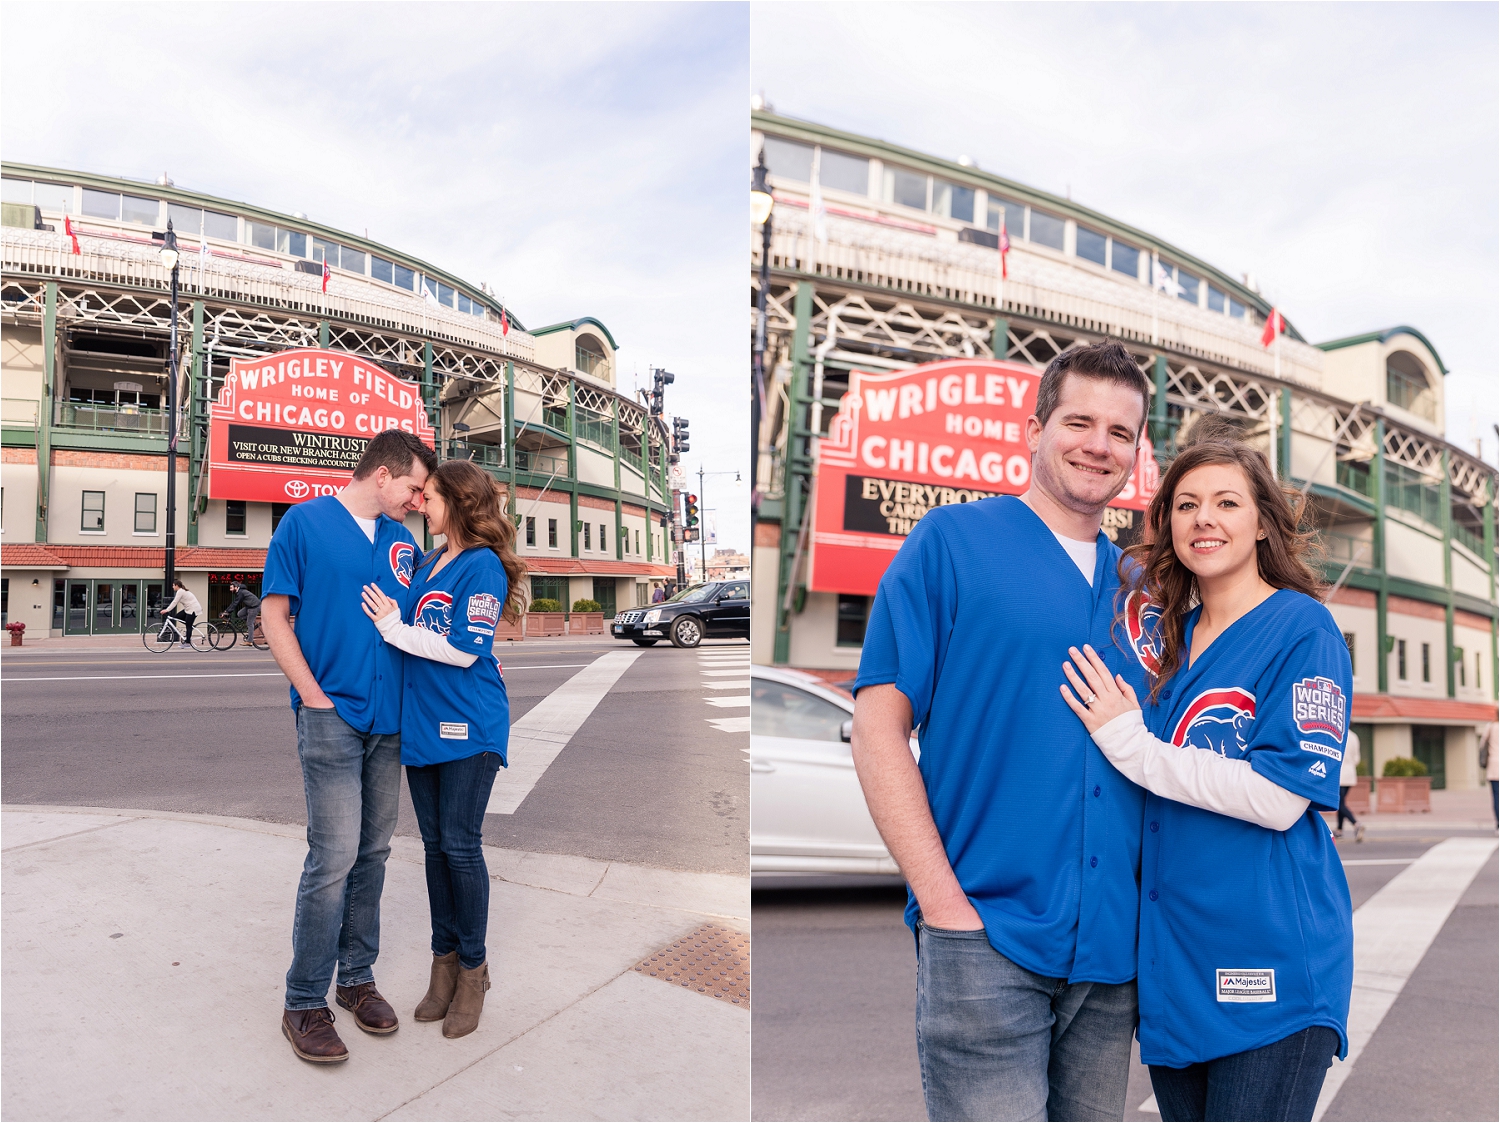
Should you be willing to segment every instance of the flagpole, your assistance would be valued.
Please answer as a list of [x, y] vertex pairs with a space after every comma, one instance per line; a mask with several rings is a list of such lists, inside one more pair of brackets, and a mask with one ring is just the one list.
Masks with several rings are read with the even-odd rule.
[[[1269, 426], [1270, 440], [1271, 466], [1273, 477], [1279, 478], [1278, 431], [1280, 386], [1272, 390], [1270, 398], [1270, 422]], [[1272, 314], [1273, 322], [1273, 370], [1275, 378], [1279, 384], [1281, 378], [1280, 365], [1281, 335], [1282, 321], [1279, 310], [1273, 308]]]
[[1152, 308], [1152, 328], [1151, 341], [1153, 346], [1158, 345], [1158, 317], [1159, 295], [1160, 288], [1158, 280], [1159, 266], [1158, 252], [1153, 251], [1151, 261], [1151, 281], [1153, 293]]

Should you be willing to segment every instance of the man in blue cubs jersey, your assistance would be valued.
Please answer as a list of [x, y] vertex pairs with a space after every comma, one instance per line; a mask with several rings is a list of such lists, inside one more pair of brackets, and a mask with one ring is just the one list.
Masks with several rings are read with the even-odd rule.
[[[908, 920], [916, 934], [919, 965], [917, 1011], [918, 1050], [930, 1119], [1122, 1119], [1132, 1037], [1137, 1015], [1135, 983], [1142, 792], [1111, 767], [1059, 699], [1054, 681], [1075, 634], [1087, 634], [1117, 672], [1142, 685], [1151, 651], [1116, 626], [1119, 551], [1100, 530], [1103, 512], [1132, 472], [1150, 394], [1146, 380], [1122, 345], [1107, 342], [1067, 351], [1043, 374], [1027, 429], [1033, 470], [1027, 494], [933, 509], [916, 525], [879, 584], [855, 685], [854, 758], [873, 818], [909, 884]], [[913, 726], [920, 726], [920, 762], [914, 762], [907, 742]]]
[[269, 547], [263, 581], [263, 629], [276, 660], [289, 679], [308, 806], [308, 851], [298, 891], [282, 1028], [296, 1055], [313, 1063], [336, 1063], [349, 1057], [327, 1005], [327, 987], [337, 967], [337, 998], [362, 1030], [379, 1035], [396, 1031], [397, 1018], [372, 981], [379, 946], [379, 909], [385, 866], [398, 809], [403, 655], [380, 639], [363, 614], [361, 589], [374, 582], [404, 608], [417, 557], [416, 543], [401, 521], [420, 506], [423, 485], [436, 460], [432, 450], [412, 435], [393, 429], [371, 439], [348, 486], [338, 495], [296, 504], [282, 519]]

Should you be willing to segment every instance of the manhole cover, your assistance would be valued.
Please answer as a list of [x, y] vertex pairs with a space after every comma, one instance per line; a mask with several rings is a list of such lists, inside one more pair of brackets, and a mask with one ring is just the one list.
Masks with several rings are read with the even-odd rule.
[[750, 1004], [750, 939], [748, 935], [713, 924], [705, 924], [642, 960], [634, 969], [638, 973], [748, 1009]]

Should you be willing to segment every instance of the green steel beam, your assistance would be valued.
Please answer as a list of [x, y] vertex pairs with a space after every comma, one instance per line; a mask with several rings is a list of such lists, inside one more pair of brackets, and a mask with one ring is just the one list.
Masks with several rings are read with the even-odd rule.
[[1166, 356], [1156, 355], [1153, 365], [1153, 391], [1151, 413], [1151, 439], [1158, 457], [1162, 456], [1168, 440], [1167, 383], [1168, 370]]
[[515, 403], [514, 390], [515, 386], [514, 365], [511, 361], [505, 364], [505, 392], [504, 403], [506, 434], [506, 456], [509, 474], [508, 512], [514, 522], [518, 515], [516, 495], [516, 450]]
[[[1488, 494], [1483, 511], [1484, 557], [1490, 571], [1488, 592], [1491, 603], [1496, 602], [1496, 507], [1494, 494]], [[1492, 614], [1491, 621], [1492, 657], [1491, 691], [1492, 698], [1500, 699], [1500, 622]]]
[[[568, 459], [568, 475], [571, 487], [570, 497], [571, 557], [579, 557], [578, 539], [579, 523], [578, 510], [576, 422], [576, 383], [570, 379], [568, 385], [567, 424], [569, 432]], [[617, 491], [619, 485], [618, 444], [615, 453], [615, 483]]]
[[1377, 418], [1376, 425], [1375, 455], [1373, 465], [1375, 476], [1375, 519], [1373, 531], [1374, 565], [1378, 575], [1377, 604], [1377, 687], [1379, 693], [1387, 694], [1389, 686], [1389, 652], [1393, 646], [1393, 639], [1387, 635], [1387, 621], [1389, 590], [1389, 579], [1386, 566], [1385, 536], [1386, 532], [1386, 479], [1384, 446], [1385, 428], [1384, 418]]
[[1455, 649], [1454, 636], [1454, 608], [1452, 562], [1452, 532], [1451, 487], [1449, 468], [1449, 452], [1445, 447], [1441, 454], [1440, 506], [1443, 558], [1443, 582], [1446, 593], [1445, 614], [1446, 680], [1447, 697], [1456, 698], [1456, 678], [1454, 664]]
[[621, 485], [621, 472], [620, 463], [621, 449], [619, 425], [619, 405], [617, 400], [611, 409], [612, 419], [614, 481], [615, 497], [615, 530], [614, 535], [617, 560], [623, 560], [624, 554], [622, 539], [623, 528], [622, 506], [619, 496]]
[[51, 430], [56, 372], [58, 283], [46, 282], [45, 290], [42, 345], [44, 382], [42, 396], [39, 402], [36, 431], [36, 450], [38, 481], [35, 532], [35, 542], [42, 543], [48, 542], [48, 511], [50, 476]]
[[189, 500], [187, 535], [187, 545], [194, 546], [199, 545], [199, 516], [206, 507], [206, 497], [199, 501], [201, 487], [200, 482], [204, 469], [208, 415], [203, 358], [204, 340], [204, 302], [195, 300], [192, 304], [192, 361], [189, 392]]
[[1278, 476], [1282, 480], [1287, 480], [1291, 474], [1292, 459], [1291, 454], [1292, 430], [1292, 393], [1284, 388], [1278, 395], [1280, 407], [1280, 438], [1277, 449], [1279, 464]]
[[1003, 360], [1007, 357], [1009, 344], [1009, 322], [1004, 316], [997, 316], [992, 327], [991, 344], [993, 357], [997, 360]]
[[322, 319], [319, 323], [319, 348], [328, 348], [330, 334], [330, 328], [329, 321]]
[[[777, 590], [777, 599], [773, 609], [776, 622], [773, 649], [773, 664], [784, 665], [789, 661], [790, 641], [790, 614], [784, 609], [788, 584], [796, 578], [792, 570], [812, 467], [807, 455], [797, 455], [797, 444], [808, 439], [789, 432], [787, 443], [787, 463], [785, 467], [785, 515], [781, 527]], [[791, 407], [789, 425], [794, 431], [799, 426], [810, 401], [808, 383], [810, 372], [809, 338], [811, 329], [813, 287], [810, 277], [798, 281], [794, 304], [795, 324], [792, 347]]]

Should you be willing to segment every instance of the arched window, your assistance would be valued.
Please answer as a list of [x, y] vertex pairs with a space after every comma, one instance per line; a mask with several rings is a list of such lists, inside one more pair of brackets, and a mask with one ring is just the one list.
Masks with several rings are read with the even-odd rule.
[[1387, 358], [1387, 399], [1389, 403], [1406, 410], [1430, 422], [1436, 423], [1436, 398], [1423, 365], [1414, 355], [1405, 351], [1394, 351]]
[[607, 357], [604, 346], [594, 335], [582, 334], [575, 338], [575, 366], [579, 372], [607, 380]]

